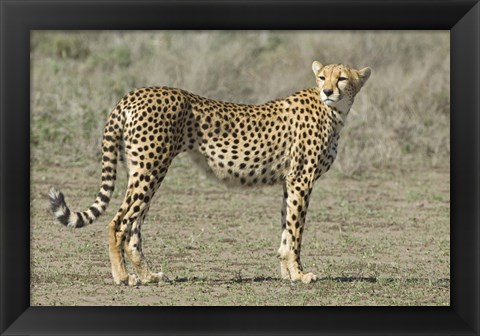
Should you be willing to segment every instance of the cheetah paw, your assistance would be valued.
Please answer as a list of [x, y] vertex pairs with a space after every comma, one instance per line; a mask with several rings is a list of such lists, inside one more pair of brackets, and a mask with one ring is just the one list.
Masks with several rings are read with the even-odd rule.
[[168, 282], [169, 280], [167, 276], [162, 272], [156, 272], [158, 273], [153, 273], [151, 274], [151, 278], [149, 282], [154, 283], [159, 283], [162, 281]]
[[317, 276], [315, 274], [311, 273], [301, 274], [301, 281], [306, 284], [308, 284], [317, 280]]
[[129, 273], [131, 274], [128, 274], [128, 280], [127, 282], [128, 286], [137, 286], [141, 284], [141, 281], [136, 274], [133, 273]]

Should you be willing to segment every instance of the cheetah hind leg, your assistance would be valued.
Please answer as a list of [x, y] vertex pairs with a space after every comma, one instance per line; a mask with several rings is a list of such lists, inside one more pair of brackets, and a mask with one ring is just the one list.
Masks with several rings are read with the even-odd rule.
[[132, 231], [129, 242], [125, 242], [125, 251], [127, 256], [129, 260], [133, 265], [136, 271], [140, 278], [139, 280], [141, 284], [158, 283], [162, 281], [169, 281], [169, 279], [165, 276], [163, 272], [152, 272], [149, 267], [146, 260], [145, 256], [143, 254], [141, 246], [142, 243], [140, 233], [140, 229], [143, 218], [134, 222], [132, 226]]
[[136, 274], [132, 273], [128, 274], [125, 266], [124, 253], [121, 242], [121, 238], [116, 229], [119, 226], [118, 223], [121, 217], [121, 213], [120, 211], [110, 223], [108, 227], [109, 239], [109, 255], [110, 257], [112, 274], [114, 283], [118, 285], [122, 284], [131, 286], [140, 285], [140, 280]]
[[[163, 280], [168, 280], [162, 272], [157, 273], [150, 271], [145, 257], [142, 250], [141, 227], [149, 207], [149, 202], [160, 183], [159, 179], [156, 184], [156, 188], [147, 192], [141, 186], [135, 187], [136, 179], [130, 178], [129, 185], [122, 206], [114, 219], [109, 226], [109, 248], [113, 279], [116, 284], [124, 284], [132, 286], [151, 283], [157, 283]], [[126, 270], [124, 258], [125, 253], [137, 273], [137, 274], [132, 273], [128, 274]]]
[[129, 206], [130, 210], [126, 217], [128, 218], [126, 222], [130, 222], [131, 225], [126, 224], [122, 231], [126, 233], [126, 238], [123, 240], [124, 244], [124, 249], [129, 260], [134, 267], [140, 279], [141, 284], [158, 283], [162, 281], [168, 281], [168, 278], [161, 272], [152, 272], [149, 267], [146, 259], [143, 253], [142, 248], [141, 226], [148, 211], [151, 199], [161, 183], [162, 178], [157, 180], [153, 189], [145, 192], [143, 188], [134, 188], [132, 195], [134, 195], [133, 199], [133, 203]]

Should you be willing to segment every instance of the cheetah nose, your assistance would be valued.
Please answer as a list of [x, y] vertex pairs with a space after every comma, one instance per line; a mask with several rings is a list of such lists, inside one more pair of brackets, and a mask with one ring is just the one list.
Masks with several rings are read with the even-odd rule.
[[324, 89], [323, 91], [324, 93], [327, 97], [333, 94], [333, 90], [331, 89]]

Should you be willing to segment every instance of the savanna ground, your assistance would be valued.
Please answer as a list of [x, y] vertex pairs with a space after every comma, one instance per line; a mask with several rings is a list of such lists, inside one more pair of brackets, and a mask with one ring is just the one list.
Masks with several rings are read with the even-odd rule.
[[[450, 305], [450, 229], [449, 32], [262, 32], [32, 32], [31, 42], [31, 305]], [[69, 229], [55, 222], [48, 208], [47, 193], [51, 185], [61, 188], [73, 210], [83, 210], [92, 203], [100, 185], [100, 144], [103, 126], [109, 111], [122, 96], [134, 87], [154, 85], [179, 87], [207, 97], [235, 102], [260, 103], [287, 95], [315, 84], [310, 67], [313, 60], [329, 63], [341, 62], [357, 67], [370, 66], [374, 72], [356, 100], [340, 139], [340, 152], [332, 169], [316, 183], [310, 204], [302, 249], [303, 268], [317, 274], [320, 280], [309, 285], [280, 281], [276, 251], [280, 242], [281, 186], [258, 189], [231, 189], [207, 178], [183, 154], [177, 158], [153, 201], [143, 229], [144, 251], [153, 269], [167, 274], [171, 281], [156, 285], [129, 287], [113, 285], [107, 251], [106, 226], [120, 205], [126, 185], [126, 170], [120, 167], [114, 196], [105, 214], [95, 223], [83, 229]]]

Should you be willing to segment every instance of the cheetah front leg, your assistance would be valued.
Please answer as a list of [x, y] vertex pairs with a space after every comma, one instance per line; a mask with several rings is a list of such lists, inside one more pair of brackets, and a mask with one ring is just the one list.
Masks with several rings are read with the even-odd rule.
[[290, 280], [290, 274], [288, 270], [287, 262], [287, 258], [282, 258], [281, 256], [289, 252], [286, 245], [287, 243], [287, 234], [288, 234], [286, 225], [287, 221], [286, 219], [287, 213], [287, 203], [288, 195], [285, 181], [282, 185], [283, 189], [282, 202], [281, 217], [281, 221], [282, 237], [280, 247], [278, 252], [280, 259], [280, 265], [281, 275], [282, 279], [286, 280]]
[[311, 184], [305, 183], [303, 179], [295, 179], [287, 177], [284, 187], [284, 196], [282, 210], [282, 221], [283, 229], [280, 247], [278, 252], [281, 260], [280, 263], [282, 278], [294, 281], [301, 281], [305, 283], [309, 283], [316, 280], [317, 276], [312, 273], [304, 273], [301, 263], [300, 257], [302, 236], [304, 228], [305, 219], [311, 192]]

